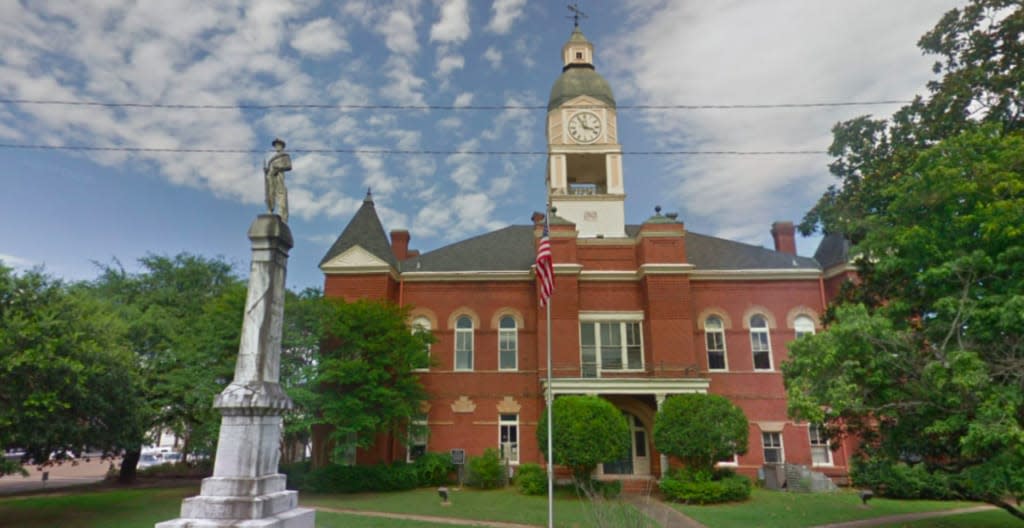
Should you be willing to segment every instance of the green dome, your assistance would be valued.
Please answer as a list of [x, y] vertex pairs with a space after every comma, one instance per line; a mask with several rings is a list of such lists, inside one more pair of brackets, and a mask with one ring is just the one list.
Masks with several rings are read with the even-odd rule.
[[570, 67], [564, 71], [556, 81], [551, 89], [548, 106], [549, 111], [574, 98], [582, 95], [586, 95], [602, 101], [615, 108], [616, 104], [611, 88], [607, 81], [591, 67]]

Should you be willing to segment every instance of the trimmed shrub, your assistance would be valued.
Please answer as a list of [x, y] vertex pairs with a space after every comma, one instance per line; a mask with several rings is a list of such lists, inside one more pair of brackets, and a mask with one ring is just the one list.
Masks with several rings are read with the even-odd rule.
[[507, 480], [507, 473], [504, 465], [497, 450], [489, 447], [481, 456], [475, 457], [471, 457], [468, 462], [468, 476], [467, 483], [469, 486], [483, 489], [491, 489], [500, 487], [506, 484]]
[[418, 487], [419, 481], [416, 468], [413, 464], [399, 463], [364, 466], [357, 465], [349, 466], [333, 464], [309, 472], [305, 477], [302, 484], [302, 491], [330, 493], [348, 493], [382, 491], [394, 491], [409, 490]]
[[515, 479], [515, 484], [522, 493], [528, 495], [544, 495], [547, 491], [547, 476], [545, 470], [540, 465], [527, 463], [519, 465]]
[[[594, 396], [560, 396], [552, 403], [553, 423], [553, 446], [555, 463], [569, 468], [578, 482], [586, 482], [598, 464], [618, 459], [628, 453], [630, 448], [630, 428], [622, 412], [607, 400]], [[536, 429], [537, 440], [543, 454], [547, 454], [546, 432], [548, 416], [545, 409]]]
[[450, 455], [439, 453], [426, 453], [415, 460], [414, 465], [417, 473], [418, 483], [421, 487], [445, 485], [450, 482], [450, 477], [456, 468], [451, 462]]
[[854, 458], [850, 475], [855, 486], [871, 489], [880, 496], [899, 499], [927, 499], [946, 500], [956, 498], [948, 476], [940, 473], [929, 473], [922, 463], [911, 466], [902, 462], [894, 464], [888, 461], [868, 461], [861, 458]]
[[138, 470], [137, 474], [142, 477], [175, 478], [182, 478], [189, 479], [210, 477], [213, 472], [213, 461], [208, 459], [187, 463], [171, 463], [158, 465]]
[[663, 494], [670, 500], [692, 504], [711, 504], [746, 500], [751, 495], [752, 485], [750, 480], [729, 470], [718, 470], [710, 472], [705, 470], [694, 470], [685, 468], [666, 476], [659, 481], [659, 487]]
[[699, 394], [681, 394], [668, 397], [656, 415], [653, 433], [656, 448], [662, 453], [678, 457], [689, 468], [711, 472], [717, 460], [730, 458], [735, 454], [743, 454], [747, 451], [749, 426], [743, 411], [727, 399], [719, 395]]

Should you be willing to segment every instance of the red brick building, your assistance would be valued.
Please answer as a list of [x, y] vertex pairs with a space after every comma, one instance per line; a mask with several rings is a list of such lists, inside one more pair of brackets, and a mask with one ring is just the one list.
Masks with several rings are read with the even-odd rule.
[[[828, 300], [850, 274], [842, 240], [826, 239], [814, 258], [796, 256], [793, 223], [779, 221], [770, 227], [776, 247], [768, 249], [687, 231], [675, 215], [657, 212], [641, 225], [624, 224], [625, 181], [616, 124], [616, 105], [610, 86], [593, 68], [593, 47], [577, 28], [563, 48], [564, 69], [551, 90], [546, 128], [549, 154], [546, 182], [554, 213], [549, 222], [557, 282], [552, 302], [553, 394], [591, 394], [606, 398], [626, 413], [633, 431], [631, 456], [599, 468], [597, 473], [641, 478], [660, 475], [668, 461], [654, 449], [651, 433], [656, 411], [666, 398], [679, 393], [706, 392], [724, 395], [743, 409], [751, 425], [748, 453], [724, 462], [750, 475], [767, 462], [810, 464], [830, 475], [847, 474], [848, 446], [832, 451], [814, 427], [788, 420], [780, 366], [787, 356], [787, 344], [801, 334], [815, 331]], [[420, 374], [432, 397], [424, 415], [429, 434], [405, 444], [391, 437], [359, 455], [360, 462], [391, 461], [425, 450], [442, 452], [461, 447], [471, 456], [496, 447], [513, 463], [544, 462], [536, 440], [536, 427], [544, 406], [547, 335], [533, 267], [542, 215], [535, 215], [535, 225], [510, 226], [422, 254], [411, 250], [409, 232], [393, 230], [388, 239], [369, 196], [322, 261], [327, 297], [379, 298], [413, 306], [410, 325], [432, 331], [438, 339], [429, 351], [432, 366]]]

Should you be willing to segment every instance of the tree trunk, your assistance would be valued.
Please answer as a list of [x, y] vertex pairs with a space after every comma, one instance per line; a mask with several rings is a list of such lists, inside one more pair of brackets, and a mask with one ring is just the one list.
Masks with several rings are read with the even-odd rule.
[[1007, 502], [1003, 500], [990, 500], [989, 503], [1008, 512], [1019, 520], [1024, 521], [1024, 511]]
[[132, 484], [136, 481], [137, 467], [141, 453], [141, 449], [135, 449], [126, 451], [122, 461], [118, 479], [119, 484]]

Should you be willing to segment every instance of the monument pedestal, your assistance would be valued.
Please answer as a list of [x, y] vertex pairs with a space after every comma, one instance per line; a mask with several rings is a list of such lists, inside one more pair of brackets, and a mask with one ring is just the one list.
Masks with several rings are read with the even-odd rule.
[[203, 480], [200, 495], [183, 500], [180, 518], [156, 524], [156, 528], [314, 528], [315, 510], [298, 507], [298, 492], [286, 490], [286, 476], [277, 473], [283, 413], [292, 408], [292, 402], [278, 384], [286, 270], [288, 253], [293, 244], [288, 226], [275, 215], [260, 215], [249, 230], [253, 254], [239, 353], [233, 382], [215, 398], [214, 405], [222, 414], [213, 476]]

